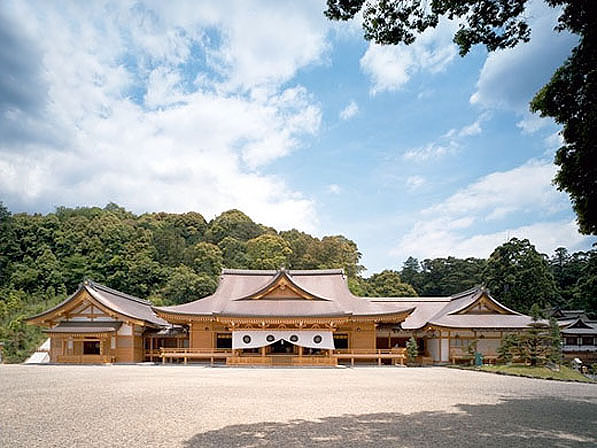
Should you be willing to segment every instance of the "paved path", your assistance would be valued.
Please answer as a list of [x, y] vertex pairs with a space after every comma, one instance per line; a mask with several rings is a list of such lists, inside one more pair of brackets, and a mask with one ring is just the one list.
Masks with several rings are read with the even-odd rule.
[[547, 447], [597, 446], [597, 386], [509, 377], [441, 368], [261, 369], [207, 368], [195, 366], [16, 366], [0, 366], [0, 447], [281, 447], [285, 448], [306, 446], [329, 447]]

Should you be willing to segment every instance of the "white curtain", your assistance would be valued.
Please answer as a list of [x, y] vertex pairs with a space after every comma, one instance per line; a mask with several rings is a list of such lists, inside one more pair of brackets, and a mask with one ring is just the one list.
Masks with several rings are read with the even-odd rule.
[[291, 330], [277, 331], [259, 330], [240, 330], [232, 332], [232, 349], [241, 349], [256, 348], [270, 345], [280, 340], [283, 340], [295, 345], [311, 348], [328, 349], [334, 349], [333, 333], [330, 331], [308, 330]]

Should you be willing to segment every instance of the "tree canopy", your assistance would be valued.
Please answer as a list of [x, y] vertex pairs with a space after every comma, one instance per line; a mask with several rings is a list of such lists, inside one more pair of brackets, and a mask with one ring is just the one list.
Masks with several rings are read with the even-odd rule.
[[[561, 11], [555, 31], [568, 31], [579, 36], [579, 42], [568, 58], [530, 103], [530, 109], [544, 117], [551, 117], [563, 127], [564, 144], [556, 153], [555, 162], [559, 169], [555, 178], [555, 183], [559, 189], [568, 193], [577, 216], [580, 232], [588, 234], [597, 234], [597, 116], [597, 2], [593, 0], [545, 0], [546, 4]], [[474, 45], [482, 44], [490, 51], [513, 47], [522, 42], [526, 42], [532, 37], [525, 8], [530, 0], [434, 0], [430, 2], [419, 0], [327, 0], [326, 16], [332, 20], [350, 20], [361, 11], [365, 39], [384, 45], [412, 44], [423, 31], [437, 26], [441, 19], [458, 19], [459, 27], [453, 39], [458, 46], [462, 56], [466, 55]]]
[[511, 240], [497, 247], [489, 257], [486, 268], [483, 274], [489, 288], [505, 305], [521, 312], [528, 312], [533, 305], [537, 304], [544, 308], [550, 305], [556, 305], [560, 300], [555, 280], [546, 257], [536, 251], [535, 247], [526, 239], [520, 240], [513, 237]]
[[208, 222], [198, 213], [149, 213], [138, 216], [113, 203], [105, 207], [58, 208], [47, 215], [19, 213], [14, 215], [0, 202], [0, 340], [10, 341], [5, 348], [6, 359], [22, 360], [43, 337], [38, 328], [25, 325], [24, 319], [57, 303], [76, 290], [78, 284], [89, 278], [113, 288], [148, 299], [158, 305], [185, 303], [211, 294], [216, 288], [222, 268], [257, 269], [345, 269], [350, 290], [357, 296], [391, 296], [450, 295], [484, 283], [489, 284], [495, 297], [520, 311], [526, 311], [536, 302], [575, 308], [585, 308], [589, 314], [597, 315], [597, 250], [570, 254], [562, 247], [550, 259], [538, 253], [527, 240], [514, 240], [496, 249], [489, 261], [475, 258], [460, 259], [453, 257], [419, 260], [409, 257], [400, 270], [385, 269], [366, 278], [362, 276], [365, 267], [360, 264], [361, 255], [355, 242], [341, 235], [318, 238], [295, 229], [281, 232], [254, 222], [239, 210], [225, 212]]

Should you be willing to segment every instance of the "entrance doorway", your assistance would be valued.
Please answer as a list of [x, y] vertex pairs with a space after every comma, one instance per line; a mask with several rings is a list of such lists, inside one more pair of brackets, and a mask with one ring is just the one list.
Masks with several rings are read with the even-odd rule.
[[270, 345], [270, 354], [294, 354], [295, 350], [294, 351], [295, 345], [287, 341], [281, 339]]
[[83, 344], [83, 354], [86, 355], [99, 355], [100, 353], [100, 342], [98, 341], [84, 341]]

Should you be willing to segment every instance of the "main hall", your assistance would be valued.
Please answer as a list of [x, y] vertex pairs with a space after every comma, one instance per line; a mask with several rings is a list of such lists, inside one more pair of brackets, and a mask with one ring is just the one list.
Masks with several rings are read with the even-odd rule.
[[29, 323], [44, 327], [50, 339], [49, 358], [52, 363], [125, 363], [149, 361], [190, 363], [195, 362], [224, 363], [228, 365], [290, 365], [303, 366], [371, 363], [380, 364], [403, 364], [406, 358], [406, 343], [412, 337], [417, 341], [419, 364], [438, 364], [458, 361], [470, 357], [470, 346], [490, 360], [496, 357], [499, 344], [504, 334], [528, 330], [531, 318], [506, 307], [493, 298], [487, 289], [479, 287], [447, 297], [357, 297], [350, 292], [343, 270], [225, 270], [221, 274], [217, 289], [212, 295], [181, 305], [157, 307], [146, 301], [87, 280], [68, 298], [57, 306], [29, 319]]

